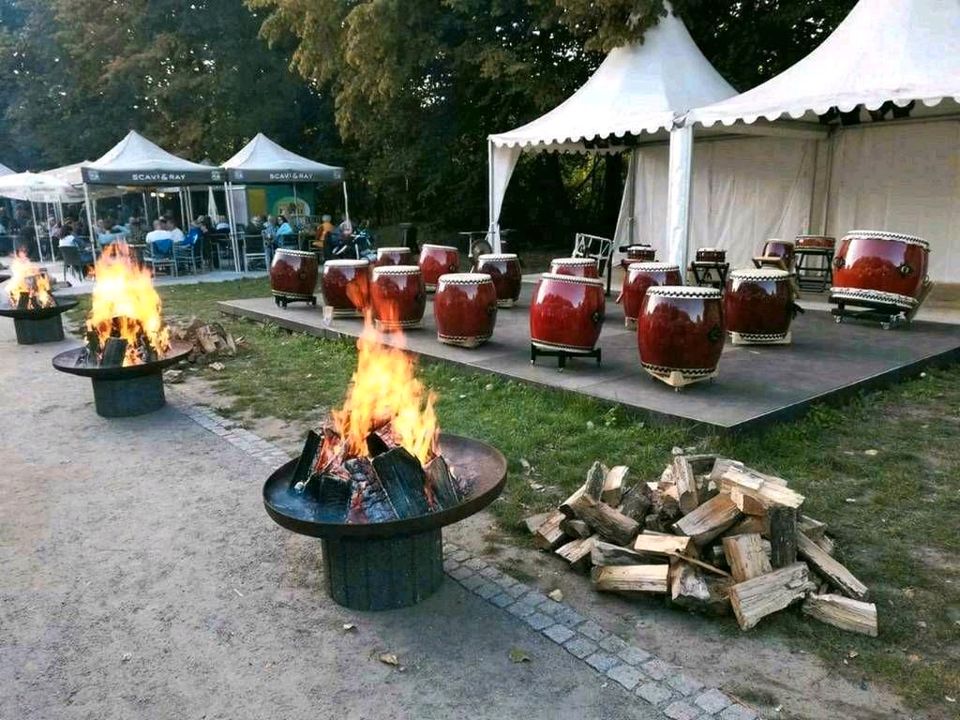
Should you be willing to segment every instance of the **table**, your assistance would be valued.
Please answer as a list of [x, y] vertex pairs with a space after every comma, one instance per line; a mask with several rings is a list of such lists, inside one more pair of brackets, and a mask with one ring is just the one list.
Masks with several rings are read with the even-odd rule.
[[807, 248], [797, 247], [795, 251], [796, 255], [796, 271], [798, 283], [802, 290], [812, 290], [818, 292], [825, 292], [832, 284], [832, 270], [835, 251], [833, 248]]
[[722, 290], [725, 286], [727, 275], [729, 271], [729, 263], [724, 262], [700, 261], [691, 261], [690, 269], [698, 286], [710, 286]]

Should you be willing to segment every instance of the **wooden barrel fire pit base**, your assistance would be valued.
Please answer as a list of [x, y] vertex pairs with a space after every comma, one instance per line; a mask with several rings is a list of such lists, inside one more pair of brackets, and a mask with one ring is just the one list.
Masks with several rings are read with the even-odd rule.
[[18, 345], [29, 345], [63, 341], [64, 335], [61, 315], [41, 319], [19, 318], [14, 319], [14, 326]]
[[156, 411], [165, 406], [165, 397], [162, 374], [159, 372], [151, 374], [122, 379], [92, 379], [96, 414], [108, 418], [129, 417], [141, 415]]
[[396, 537], [358, 539], [347, 537], [335, 537], [322, 540], [323, 557], [329, 594], [335, 602], [350, 609], [376, 611], [402, 608], [414, 605], [427, 598], [439, 589], [444, 578], [441, 529], [437, 528], [416, 534]]

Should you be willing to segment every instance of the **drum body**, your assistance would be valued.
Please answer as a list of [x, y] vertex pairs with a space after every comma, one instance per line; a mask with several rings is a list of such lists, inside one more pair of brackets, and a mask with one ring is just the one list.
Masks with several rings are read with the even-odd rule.
[[797, 235], [795, 238], [795, 251], [810, 250], [834, 250], [836, 243], [835, 238], [830, 236], [810, 235]]
[[489, 340], [493, 333], [496, 321], [497, 307], [496, 289], [490, 275], [478, 273], [456, 273], [440, 275], [433, 304], [438, 340], [442, 343], [470, 348], [476, 347]]
[[623, 304], [625, 320], [625, 326], [632, 329], [636, 326], [642, 302], [649, 287], [654, 286], [680, 286], [683, 281], [679, 266], [666, 263], [648, 262], [646, 263], [632, 263], [628, 268], [628, 272], [619, 301]]
[[571, 353], [591, 353], [597, 344], [605, 317], [605, 300], [603, 283], [599, 279], [544, 273], [535, 289], [530, 311], [530, 330], [532, 344], [538, 348], [548, 350], [561, 350]]
[[893, 305], [905, 310], [914, 310], [919, 306], [929, 286], [927, 275], [929, 248], [928, 242], [916, 237], [878, 231], [854, 231], [843, 237], [834, 261], [832, 299], [840, 299], [854, 303], [859, 302]]
[[376, 326], [382, 330], [389, 331], [419, 327], [424, 314], [426, 303], [426, 294], [422, 274], [418, 266], [383, 266], [374, 268], [371, 283], [371, 305]]
[[724, 301], [724, 309], [726, 329], [731, 334], [734, 344], [786, 344], [790, 342], [790, 327], [795, 311], [795, 295], [790, 273], [778, 269], [765, 268], [761, 269], [745, 269], [733, 271], [727, 279]]
[[725, 334], [720, 291], [714, 288], [687, 286], [650, 287], [642, 303], [638, 323], [638, 346], [642, 367], [653, 376], [675, 387], [686, 385], [712, 377], [716, 372], [725, 340]]
[[596, 260], [592, 258], [556, 258], [551, 261], [550, 269], [549, 273], [581, 277], [595, 278], [599, 277], [598, 269]]
[[332, 307], [334, 317], [361, 317], [370, 305], [370, 267], [368, 261], [351, 259], [333, 259], [326, 262], [323, 267], [321, 283], [325, 305]]
[[793, 242], [776, 239], [769, 239], [764, 245], [761, 254], [764, 257], [775, 257], [780, 258], [787, 270], [792, 271], [795, 266], [795, 248]]
[[319, 264], [315, 253], [288, 249], [278, 248], [274, 254], [270, 270], [271, 293], [279, 300], [284, 302], [295, 301], [306, 301], [315, 303], [315, 294], [318, 278]]
[[498, 307], [506, 308], [513, 307], [519, 298], [521, 290], [522, 280], [521, 271], [517, 255], [509, 252], [504, 254], [485, 254], [478, 257], [476, 272], [490, 275], [496, 289], [498, 302]]
[[700, 248], [696, 251], [695, 258], [697, 262], [701, 262], [726, 263], [726, 250], [718, 248]]
[[460, 265], [459, 253], [456, 247], [424, 244], [421, 249], [418, 263], [422, 273], [427, 293], [436, 291], [438, 281], [441, 275], [458, 273]]
[[409, 265], [413, 265], [413, 255], [410, 249], [405, 247], [383, 247], [377, 249], [377, 259], [375, 263], [376, 266]]
[[624, 270], [628, 269], [630, 264], [638, 262], [654, 262], [656, 259], [656, 251], [652, 246], [644, 245], [632, 245], [627, 247], [625, 257], [621, 259], [621, 266]]

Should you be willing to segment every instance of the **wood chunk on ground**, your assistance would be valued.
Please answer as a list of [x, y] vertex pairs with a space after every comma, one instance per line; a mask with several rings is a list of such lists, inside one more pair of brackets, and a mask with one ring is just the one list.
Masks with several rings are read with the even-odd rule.
[[602, 501], [613, 507], [620, 505], [629, 471], [628, 466], [622, 466], [615, 466], [608, 471], [605, 477], [600, 499]]
[[595, 535], [584, 539], [579, 539], [563, 544], [555, 551], [557, 555], [568, 561], [571, 567], [576, 570], [585, 570], [589, 568], [590, 564], [591, 552], [593, 545], [596, 540]]
[[875, 604], [852, 599], [834, 594], [809, 595], [802, 605], [802, 611], [813, 618], [841, 629], [874, 637], [878, 635], [877, 613]]
[[560, 524], [565, 517], [563, 513], [559, 511], [555, 511], [548, 516], [547, 520], [543, 522], [534, 535], [534, 543], [537, 548], [544, 550], [552, 550], [559, 546], [565, 538], [564, 532], [560, 529]]
[[807, 564], [799, 562], [789, 566], [731, 586], [730, 591], [730, 599], [733, 610], [741, 629], [747, 630], [755, 626], [762, 618], [779, 611], [800, 600], [812, 589]]
[[671, 574], [671, 598], [673, 603], [684, 608], [712, 615], [724, 615], [730, 612], [729, 590], [731, 585], [730, 579], [709, 574], [682, 560], [677, 560]]
[[773, 570], [769, 559], [764, 552], [761, 535], [753, 533], [723, 538], [722, 543], [725, 556], [735, 582], [740, 583], [770, 572]]
[[741, 511], [728, 495], [720, 494], [698, 507], [694, 511], [678, 520], [673, 526], [675, 532], [692, 538], [698, 547], [702, 547], [708, 544], [741, 518]]
[[668, 585], [669, 565], [656, 565], [610, 566], [600, 568], [595, 579], [595, 586], [598, 591], [607, 592], [630, 593], [668, 593]]
[[809, 563], [811, 567], [831, 585], [845, 595], [858, 600], [864, 600], [868, 593], [868, 588], [843, 566], [807, 537], [800, 534], [798, 540], [798, 552]]

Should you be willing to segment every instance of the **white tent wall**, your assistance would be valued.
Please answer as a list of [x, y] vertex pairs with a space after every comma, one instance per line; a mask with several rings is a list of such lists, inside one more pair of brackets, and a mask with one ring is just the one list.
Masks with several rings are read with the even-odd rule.
[[492, 235], [491, 244], [495, 253], [501, 252], [501, 246], [499, 228], [499, 220], [505, 195], [508, 185], [521, 154], [521, 149], [518, 145], [514, 147], [498, 146], [492, 142], [488, 142], [489, 192], [489, 231]]
[[942, 282], [960, 282], [960, 234], [956, 230], [960, 225], [960, 119], [915, 123], [853, 126], [838, 132], [833, 139], [832, 173], [828, 197], [827, 232], [839, 238], [852, 228], [879, 229], [918, 235], [931, 243], [930, 278]]

